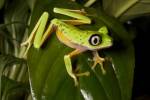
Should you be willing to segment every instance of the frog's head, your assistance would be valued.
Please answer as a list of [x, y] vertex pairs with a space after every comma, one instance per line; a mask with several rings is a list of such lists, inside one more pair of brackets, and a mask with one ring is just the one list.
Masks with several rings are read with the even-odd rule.
[[107, 48], [111, 46], [112, 44], [112, 38], [108, 35], [108, 31], [106, 26], [101, 27], [98, 31], [99, 32], [95, 32], [91, 34], [90, 35], [88, 41], [89, 45], [89, 49], [93, 50]]

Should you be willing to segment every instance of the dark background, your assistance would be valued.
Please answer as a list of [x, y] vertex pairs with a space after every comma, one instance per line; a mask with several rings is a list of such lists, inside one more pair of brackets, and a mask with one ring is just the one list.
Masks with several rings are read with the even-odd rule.
[[135, 71], [134, 76], [133, 93], [133, 97], [134, 99], [132, 100], [150, 100], [150, 80], [149, 82], [150, 76], [150, 69], [149, 71], [150, 64], [149, 66], [150, 58], [149, 54], [150, 48], [149, 50], [150, 44], [150, 40], [149, 36], [150, 32], [150, 16], [146, 16], [148, 17], [141, 17], [133, 20], [132, 23], [133, 21], [133, 26], [134, 26], [137, 32], [136, 33], [136, 38], [134, 39], [135, 53]]

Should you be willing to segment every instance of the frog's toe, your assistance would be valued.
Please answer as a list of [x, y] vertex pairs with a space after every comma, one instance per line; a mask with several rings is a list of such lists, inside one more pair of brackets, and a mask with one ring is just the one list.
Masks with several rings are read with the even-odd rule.
[[87, 71], [82, 73], [77, 73], [76, 75], [77, 77], [84, 76], [89, 76], [91, 74], [89, 73], [91, 72]]
[[76, 78], [74, 78], [75, 87], [76, 86], [78, 86], [78, 82], [77, 78], [84, 76], [89, 76], [90, 74], [90, 72], [88, 71], [80, 73], [75, 73]]

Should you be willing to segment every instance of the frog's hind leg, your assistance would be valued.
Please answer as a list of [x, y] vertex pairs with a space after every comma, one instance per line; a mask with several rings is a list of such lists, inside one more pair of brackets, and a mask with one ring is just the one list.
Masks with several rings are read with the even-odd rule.
[[34, 44], [34, 47], [38, 49], [39, 49], [44, 42], [52, 32], [53, 31], [54, 31], [53, 23], [52, 25], [51, 22], [46, 30], [45, 30], [48, 19], [48, 15], [49, 16], [47, 12], [44, 12], [41, 16], [34, 28], [31, 33], [29, 37], [26, 41], [21, 44], [21, 46], [27, 45], [26, 52], [25, 50], [24, 57], [26, 55], [28, 51], [32, 44]]
[[73, 69], [72, 68], [71, 57], [72, 57], [80, 53], [86, 51], [84, 50], [79, 50], [77, 49], [73, 51], [67, 55], [64, 56], [64, 58], [66, 69], [70, 77], [74, 79], [75, 86], [79, 85], [78, 84], [78, 82], [77, 77], [82, 76], [87, 76], [91, 73], [87, 72], [81, 73], [74, 73]]
[[[29, 37], [25, 42], [21, 43], [21, 46], [23, 46], [27, 45], [26, 51], [25, 51], [24, 55], [26, 55], [29, 49], [33, 43], [36, 35], [36, 33], [38, 33], [44, 30], [43, 27], [45, 27], [48, 17], [48, 13], [46, 12], [44, 12], [39, 19], [31, 33]], [[41, 30], [39, 30], [40, 28]], [[42, 26], [42, 29], [41, 28]]]
[[70, 24], [75, 25], [87, 24], [91, 24], [91, 19], [84, 15], [87, 13], [82, 9], [83, 10], [74, 10], [70, 9], [58, 8], [54, 8], [54, 12], [57, 13], [64, 15], [66, 15], [75, 19], [67, 20], [61, 20], [63, 21]]
[[77, 13], [82, 15], [86, 15], [86, 13], [84, 9], [79, 9], [81, 10], [77, 9], [76, 10], [70, 9], [64, 9], [69, 11], [72, 12]]

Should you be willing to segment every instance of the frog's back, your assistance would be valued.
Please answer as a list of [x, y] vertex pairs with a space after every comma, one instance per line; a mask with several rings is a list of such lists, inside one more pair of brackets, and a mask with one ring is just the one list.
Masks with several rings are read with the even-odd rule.
[[82, 30], [81, 30], [75, 26], [72, 25], [68, 23], [66, 23], [58, 19], [53, 19], [54, 26], [55, 24], [57, 28], [65, 37], [67, 37], [70, 41], [75, 42], [77, 41], [78, 43], [83, 37], [84, 39], [85, 35], [88, 35], [84, 33], [87, 33], [85, 32]]
[[[66, 23], [58, 19], [53, 19], [54, 26], [55, 25], [56, 25], [58, 32], [59, 30], [59, 35], [56, 36], [59, 38], [60, 42], [61, 41], [65, 44], [73, 48], [76, 48], [76, 46], [81, 47], [87, 47], [87, 41], [91, 34], [88, 33], [90, 32], [81, 30], [75, 26], [72, 25], [68, 23]], [[71, 46], [67, 44], [71, 44], [70, 43], [74, 44], [74, 46], [71, 45]]]
[[70, 34], [75, 32], [80, 31], [79, 29], [72, 25], [68, 23], [66, 23], [62, 21], [59, 19], [55, 19], [57, 18], [53, 19], [51, 23], [55, 24], [53, 25], [56, 26], [58, 30], [67, 35], [69, 32]]

